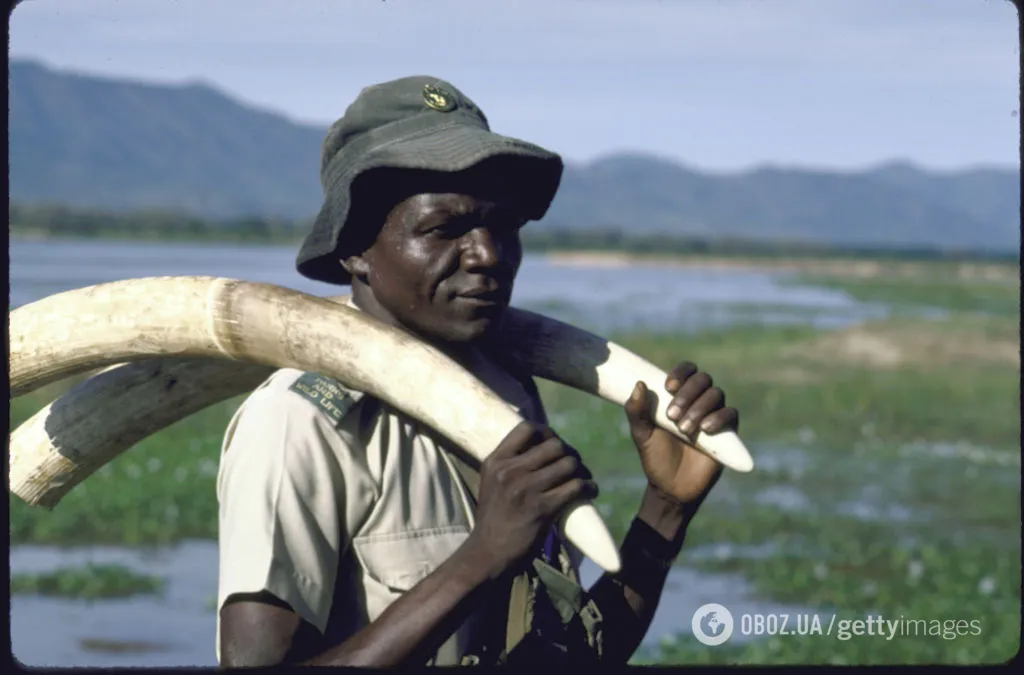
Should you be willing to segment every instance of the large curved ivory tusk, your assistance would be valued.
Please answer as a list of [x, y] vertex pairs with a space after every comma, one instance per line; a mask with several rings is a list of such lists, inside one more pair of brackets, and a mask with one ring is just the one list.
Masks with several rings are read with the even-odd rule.
[[[28, 504], [52, 509], [66, 493], [98, 469], [143, 439], [207, 407], [251, 390], [274, 371], [272, 366], [210, 358], [157, 358], [118, 365], [82, 382], [19, 426], [10, 437], [10, 489]], [[493, 351], [515, 368], [585, 391], [621, 405], [637, 379], [643, 379], [653, 393], [666, 376], [661, 370], [622, 347], [587, 332], [532, 312], [510, 308], [504, 327], [502, 341]], [[700, 433], [695, 440], [699, 448], [734, 470], [751, 471], [753, 459], [734, 433], [711, 435]], [[681, 437], [677, 427], [664, 415], [668, 403], [659, 396], [655, 421], [663, 428]], [[329, 298], [337, 302], [348, 296]]]
[[[169, 358], [164, 357], [131, 362], [113, 367], [83, 382], [19, 426], [10, 437], [10, 490], [31, 505], [53, 508], [68, 491], [103, 465], [148, 436], [208, 406], [251, 390], [270, 374], [275, 366], [210, 358]], [[639, 378], [657, 398], [656, 419], [658, 425], [681, 437], [677, 428], [665, 415], [668, 399], [660, 395], [666, 374], [657, 367], [620, 346], [578, 328], [532, 312], [510, 308], [499, 344], [494, 345], [493, 353], [516, 368], [602, 397], [621, 406]], [[695, 441], [699, 448], [729, 467], [742, 472], [752, 470], [752, 458], [734, 433], [711, 435], [699, 433]], [[71, 359], [59, 375], [43, 372], [20, 387], [24, 390], [90, 367], [75, 365]], [[335, 303], [347, 296], [335, 296]]]
[[[209, 358], [158, 358], [116, 365], [80, 383], [20, 425], [10, 438], [10, 489], [30, 505], [53, 508], [64, 495], [98, 469], [140, 441], [198, 411], [225, 400], [249, 392], [273, 372], [273, 366]], [[532, 312], [509, 308], [501, 342], [493, 351], [510, 365], [544, 378], [559, 382], [621, 405], [637, 379], [643, 379], [654, 393], [667, 374], [623, 347], [573, 327]], [[751, 471], [753, 460], [735, 434], [700, 435], [696, 439], [697, 446], [729, 467], [739, 471]], [[668, 403], [659, 396], [655, 421], [663, 428], [681, 437], [677, 427], [664, 415]], [[347, 296], [330, 298], [337, 302]]]
[[[10, 312], [10, 385], [13, 396], [25, 393], [45, 384], [91, 368], [159, 356], [200, 356], [236, 359], [259, 364], [320, 372], [386, 402], [423, 422], [481, 462], [523, 418], [473, 375], [438, 350], [360, 312], [324, 299], [277, 286], [211, 277], [161, 277], [107, 283], [54, 295]], [[620, 569], [618, 548], [593, 505], [585, 502], [569, 509], [560, 522], [566, 536], [588, 557], [608, 572]], [[417, 382], [416, 396], [408, 396], [408, 382]]]

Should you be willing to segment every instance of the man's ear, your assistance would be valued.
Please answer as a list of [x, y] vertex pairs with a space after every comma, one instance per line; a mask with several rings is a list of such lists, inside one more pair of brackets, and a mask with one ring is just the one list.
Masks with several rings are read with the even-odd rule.
[[369, 265], [363, 255], [352, 255], [340, 259], [341, 266], [353, 277], [365, 280], [369, 273]]

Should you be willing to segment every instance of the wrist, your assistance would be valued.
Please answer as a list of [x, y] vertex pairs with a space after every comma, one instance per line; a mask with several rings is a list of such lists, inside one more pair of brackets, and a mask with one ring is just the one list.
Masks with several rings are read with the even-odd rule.
[[630, 588], [644, 599], [651, 600], [659, 596], [664, 583], [680, 549], [680, 545], [675, 541], [666, 538], [638, 516], [633, 520], [620, 548], [622, 563], [620, 571], [613, 575], [617, 582]]
[[674, 542], [682, 537], [696, 509], [691, 507], [649, 483], [642, 498], [636, 518], [648, 526], [664, 539], [670, 542]]
[[492, 548], [480, 542], [475, 533], [471, 533], [464, 543], [450, 559], [457, 575], [467, 583], [474, 586], [494, 583], [505, 575], [508, 565], [503, 563], [494, 553]]

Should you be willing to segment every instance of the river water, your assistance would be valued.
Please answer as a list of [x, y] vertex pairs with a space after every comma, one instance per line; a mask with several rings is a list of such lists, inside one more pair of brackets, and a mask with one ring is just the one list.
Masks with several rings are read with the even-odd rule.
[[[11, 573], [40, 572], [92, 562], [118, 562], [144, 573], [159, 575], [167, 580], [164, 596], [88, 602], [18, 595], [11, 599], [11, 630], [13, 654], [23, 665], [112, 667], [215, 666], [214, 641], [215, 616], [207, 603], [216, 592], [217, 554], [214, 542], [195, 541], [155, 550], [96, 547], [64, 549], [32, 546], [11, 547]], [[534, 309], [600, 332], [643, 327], [684, 332], [738, 323], [807, 323], [823, 327], [837, 327], [886, 313], [884, 308], [856, 302], [841, 292], [786, 283], [781, 275], [733, 269], [686, 269], [663, 266], [587, 266], [558, 264], [537, 256], [526, 256], [513, 295], [514, 305]], [[319, 295], [337, 294], [338, 288], [304, 279], [295, 272], [293, 248], [218, 245], [11, 241], [9, 306], [14, 308], [55, 293], [113, 280], [163, 275], [209, 275], [272, 283]], [[708, 602], [724, 604], [736, 612], [780, 612], [788, 610], [754, 597], [742, 577], [704, 573], [678, 566], [673, 573], [646, 641], [648, 645], [678, 632], [687, 632], [695, 609]], [[584, 569], [584, 582], [596, 580], [598, 570], [588, 562]]]
[[[836, 326], [885, 312], [881, 307], [859, 304], [840, 291], [780, 283], [782, 275], [732, 269], [691, 269], [656, 266], [593, 267], [552, 263], [543, 257], [527, 255], [524, 259], [513, 294], [514, 305], [537, 310], [598, 330], [645, 327], [686, 331], [729, 324], [738, 320], [769, 323], [808, 322], [823, 326]], [[287, 247], [91, 242], [44, 242], [12, 241], [10, 249], [10, 307], [16, 307], [62, 291], [115, 280], [164, 275], [213, 275], [276, 284], [316, 295], [328, 295], [346, 291], [339, 287], [307, 280], [294, 271], [295, 250]]]

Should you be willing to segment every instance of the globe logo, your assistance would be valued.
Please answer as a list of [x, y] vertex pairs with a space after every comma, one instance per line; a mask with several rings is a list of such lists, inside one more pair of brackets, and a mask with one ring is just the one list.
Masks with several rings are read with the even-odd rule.
[[719, 604], [711, 603], [702, 606], [696, 610], [691, 622], [691, 626], [694, 636], [702, 643], [709, 646], [715, 646], [724, 643], [731, 637], [734, 627], [734, 620], [728, 609]]
[[719, 621], [717, 617], [718, 613], [714, 611], [710, 611], [703, 615], [700, 624], [701, 632], [706, 635], [713, 637], [717, 637], [725, 630], [725, 624]]

